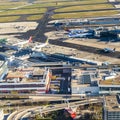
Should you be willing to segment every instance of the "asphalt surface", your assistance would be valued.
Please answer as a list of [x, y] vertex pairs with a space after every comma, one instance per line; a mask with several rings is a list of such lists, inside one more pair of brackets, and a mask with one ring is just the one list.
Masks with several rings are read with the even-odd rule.
[[[54, 6], [52, 7], [48, 7], [46, 12], [43, 16], [38, 22], [39, 24], [35, 30], [30, 30], [25, 33], [21, 34], [22, 35], [18, 37], [21, 38], [27, 39], [30, 37], [28, 36], [33, 36], [33, 40], [43, 42], [45, 42], [47, 38], [45, 35], [45, 32], [52, 31], [50, 30], [55, 30], [55, 28], [53, 27], [47, 28], [47, 25], [50, 20], [51, 20], [51, 16], [54, 14], [54, 10], [55, 10]], [[100, 51], [102, 50], [94, 47], [93, 47], [81, 45], [70, 43], [65, 42], [58, 40], [54, 40], [50, 39], [49, 42], [51, 44], [62, 46], [73, 48], [75, 48], [81, 51], [83, 51], [91, 53], [99, 54], [100, 55], [112, 57], [116, 58], [120, 58], [120, 52], [118, 51], [117, 51], [113, 53], [104, 53]]]
[[[11, 114], [11, 118], [10, 116], [9, 119], [6, 120], [15, 120], [22, 119], [23, 120], [24, 116], [23, 118], [24, 115], [26, 120], [26, 116], [30, 116], [31, 112], [30, 111], [38, 112], [36, 111], [40, 112], [40, 108], [41, 109], [41, 113], [46, 113], [47, 111], [47, 113], [52, 111], [61, 110], [68, 107], [68, 104], [64, 103], [63, 104], [49, 105], [51, 106], [44, 107], [40, 106], [42, 107], [33, 107], [28, 109], [22, 110], [17, 111], [15, 114]], [[99, 103], [100, 101], [100, 104], [103, 100], [99, 98], [97, 99], [88, 99], [81, 101], [82, 100], [75, 102], [71, 102], [69, 103], [70, 107], [77, 107], [81, 105], [84, 105], [94, 103]], [[29, 111], [29, 115], [28, 113]]]
[[71, 48], [74, 48], [78, 50], [87, 52], [101, 55], [102, 56], [106, 56], [116, 58], [120, 58], [120, 52], [118, 51], [107, 53], [102, 52], [103, 49], [101, 49], [94, 47], [82, 45], [75, 44], [66, 42], [63, 42], [59, 40], [56, 40], [52, 41], [54, 40], [49, 40], [49, 43], [52, 44], [56, 45], [63, 46]]
[[[53, 7], [49, 7], [48, 6], [47, 11], [44, 15], [43, 18], [39, 21], [39, 25], [38, 26], [35, 30], [31, 30], [20, 36], [23, 38], [23, 37], [25, 38], [31, 35], [33, 35], [35, 40], [37, 41], [44, 42], [45, 42], [47, 38], [46, 37], [44, 34], [49, 31], [55, 30], [55, 27], [53, 27], [47, 28], [47, 25], [48, 23], [51, 19], [52, 14], [54, 14], [54, 12], [55, 8]], [[64, 42], [59, 40], [54, 40], [50, 39], [49, 42], [51, 44], [62, 46], [73, 48], [75, 48], [81, 51], [83, 51], [91, 53], [98, 54], [104, 56], [112, 57], [116, 58], [120, 58], [120, 52], [118, 51], [113, 52], [115, 53], [106, 53], [100, 52], [103, 50], [101, 49], [89, 46], [80, 45], [71, 43]]]

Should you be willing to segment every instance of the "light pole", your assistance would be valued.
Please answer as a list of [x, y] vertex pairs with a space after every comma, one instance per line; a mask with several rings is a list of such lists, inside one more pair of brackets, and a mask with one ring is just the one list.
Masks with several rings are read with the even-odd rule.
[[42, 113], [42, 109], [44, 108], [40, 107], [40, 116], [43, 117]]
[[65, 79], [64, 77], [62, 80], [62, 93], [64, 91], [63, 87]]
[[7, 103], [9, 112], [10, 114], [10, 107], [11, 103], [9, 102]]

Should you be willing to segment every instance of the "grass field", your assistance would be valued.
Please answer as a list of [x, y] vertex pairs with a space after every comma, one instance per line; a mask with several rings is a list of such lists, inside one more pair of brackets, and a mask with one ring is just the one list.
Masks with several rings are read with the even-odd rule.
[[12, 16], [8, 17], [0, 17], [0, 23], [5, 22], [11, 22], [15, 21], [21, 17], [19, 16]]
[[35, 15], [27, 17], [27, 20], [38, 20], [42, 18], [42, 15]]
[[[22, 0], [19, 2], [10, 2], [10, 0], [0, 0], [0, 22], [4, 22], [13, 21], [17, 19], [21, 16], [23, 15], [27, 15], [25, 19], [31, 21], [29, 20], [35, 21], [41, 19], [43, 13], [44, 15], [45, 11], [46, 13], [47, 7], [53, 7], [56, 9], [55, 12], [59, 12], [59, 13], [60, 14], [53, 14], [52, 18], [54, 19], [67, 18], [74, 18], [93, 17], [102, 16], [113, 15], [118, 13], [118, 11], [113, 10], [105, 11], [93, 12], [95, 11], [83, 12], [73, 12], [76, 11], [85, 10], [89, 10], [106, 9], [112, 8], [114, 7], [110, 4], [108, 3], [107, 5], [107, 0], [82, 0], [78, 1], [74, 0], [75, 1], [71, 0], [35, 0], [35, 2], [34, 4], [30, 4], [29, 5], [28, 0]], [[70, 13], [60, 13], [60, 12], [72, 12]], [[11, 8], [15, 8], [18, 7], [18, 9], [13, 9]], [[95, 3], [99, 3], [97, 4], [95, 6]], [[29, 6], [24, 6], [24, 5], [28, 5]], [[6, 15], [10, 15], [10, 17], [8, 16]], [[29, 15], [32, 14], [34, 15]], [[3, 17], [4, 16], [6, 17]]]
[[[95, 3], [108, 2], [105, 0], [98, 1], [94, 0], [90, 0], [78, 1], [71, 1], [67, 0], [63, 2], [64, 1], [57, 1], [56, 3], [56, 0], [51, 1], [49, 0], [45, 0], [47, 1], [43, 1], [43, 3], [39, 3], [31, 5], [31, 6], [26, 7], [24, 8], [29, 8], [42, 7], [55, 6], [53, 7], [65, 6], [72, 5], [85, 4], [90, 4]], [[57, 6], [56, 4], [57, 2]]]
[[41, 13], [45, 13], [46, 11], [46, 9], [44, 8], [38, 8], [34, 9], [30, 8], [32, 9], [22, 9], [12, 10], [1, 12], [0, 11], [0, 15], [11, 15], [24, 14], [30, 14]]
[[24, 7], [26, 9], [27, 8], [31, 8], [29, 9], [33, 8], [37, 8], [40, 7], [38, 8], [45, 7], [49, 7], [47, 6], [51, 7], [49, 6], [55, 6], [56, 4], [57, 3], [52, 3], [46, 2], [48, 3], [42, 3], [34, 4], [30, 6]]
[[[29, 8], [42, 7], [54, 6], [55, 7], [64, 6], [73, 5], [84, 4], [88, 4], [97, 3], [106, 2], [106, 0], [97, 1], [93, 0], [89, 0], [79, 1], [69, 1], [67, 0], [63, 2], [64, 1], [59, 1], [55, 0], [51, 2], [50, 0], [45, 0], [49, 2], [45, 2], [45, 1], [42, 3], [34, 4], [30, 6], [24, 7], [25, 8]], [[58, 2], [56, 2], [56, 1], [57, 1]], [[46, 3], [47, 3], [47, 4], [46, 5]], [[56, 4], [57, 3], [57, 6]]]
[[[88, 1], [89, 2], [97, 2], [95, 3], [100, 2], [106, 2], [108, 0], [80, 0], [80, 2]], [[62, 2], [65, 0], [35, 0], [38, 2], [40, 1], [45, 2], [57, 2], [55, 1], [59, 2]], [[65, 1], [72, 2], [73, 2], [73, 0], [66, 0]], [[79, 2], [78, 0], [76, 1]], [[75, 1], [77, 0], [74, 0]]]
[[119, 12], [111, 10], [109, 12], [107, 11], [93, 12], [83, 12], [73, 13], [69, 13], [57, 14], [53, 15], [53, 17], [51, 18], [55, 19], [68, 18], [78, 18], [91, 17], [105, 16], [110, 16], [114, 14], [117, 14]]
[[82, 10], [91, 10], [104, 9], [112, 8], [114, 7], [110, 4], [100, 4], [98, 5], [85, 5], [77, 6], [67, 7], [55, 10], [55, 12], [62, 12], [67, 11], [65, 12], [70, 11], [74, 11], [79, 10], [77, 11]]
[[93, 0], [86, 0], [82, 1], [69, 1], [61, 2], [57, 2], [57, 6], [63, 6], [68, 5], [72, 5], [85, 4], [90, 4], [97, 3], [108, 2], [105, 0], [99, 0], [101, 1], [95, 0], [97, 1]]

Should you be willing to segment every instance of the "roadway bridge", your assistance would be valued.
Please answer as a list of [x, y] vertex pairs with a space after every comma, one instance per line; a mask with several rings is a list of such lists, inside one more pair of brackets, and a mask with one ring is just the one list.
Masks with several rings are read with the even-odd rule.
[[32, 113], [32, 112], [36, 113], [40, 113], [42, 116], [42, 113], [46, 113], [54, 111], [61, 110], [65, 108], [68, 108], [68, 103], [71, 108], [73, 107], [77, 107], [81, 105], [84, 105], [96, 103], [101, 103], [103, 102], [103, 98], [96, 98], [94, 99], [88, 99], [80, 101], [74, 102], [72, 102], [60, 104], [46, 106], [34, 107], [33, 109], [33, 107], [25, 109], [26, 110], [22, 109], [18, 111], [15, 111], [8, 116], [7, 120], [17, 120], [21, 119], [19, 120], [24, 120], [24, 118], [28, 118]]

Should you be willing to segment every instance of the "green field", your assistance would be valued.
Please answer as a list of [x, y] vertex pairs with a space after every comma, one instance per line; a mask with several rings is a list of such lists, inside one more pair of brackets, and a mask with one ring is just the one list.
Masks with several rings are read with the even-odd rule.
[[68, 18], [78, 18], [91, 17], [105, 16], [110, 16], [114, 14], [115, 14], [119, 13], [116, 11], [110, 10], [112, 11], [107, 12], [109, 11], [94, 12], [84, 12], [70, 13], [57, 14], [53, 15], [53, 17], [51, 18], [55, 19]]
[[[108, 0], [80, 0], [80, 2], [88, 1], [89, 2], [96, 2], [94, 3], [101, 2], [106, 2]], [[40, 2], [38, 1], [47, 2], [57, 2], [55, 1], [59, 2], [63, 2], [64, 0], [38, 0], [35, 1]], [[74, 1], [71, 0], [66, 0], [65, 1], [72, 2]], [[76, 1], [79, 2], [78, 0]]]
[[27, 20], [32, 20], [33, 21], [34, 20], [38, 20], [42, 18], [42, 15], [35, 15], [27, 17]]
[[44, 8], [38, 8], [34, 9], [30, 8], [32, 9], [22, 9], [12, 10], [0, 12], [0, 15], [11, 15], [24, 14], [32, 14], [41, 13], [45, 13], [46, 11], [46, 9]]
[[85, 5], [77, 6], [67, 7], [55, 10], [55, 12], [63, 12], [74, 11], [87, 10], [91, 10], [104, 9], [112, 8], [114, 7], [110, 4], [101, 4], [97, 5]]
[[56, 3], [50, 3], [48, 2], [46, 3], [42, 4], [44, 3], [39, 4], [38, 2], [38, 4], [34, 4], [30, 6], [24, 7], [24, 9], [28, 8], [32, 9], [30, 8], [38, 8], [39, 6], [39, 8], [43, 7], [47, 7], [50, 6], [48, 7], [52, 6], [56, 6]]
[[8, 17], [0, 17], [0, 23], [5, 22], [11, 22], [15, 21], [21, 17], [19, 16], [12, 16]]
[[[59, 14], [57, 13], [53, 14], [52, 18], [54, 19], [69, 18], [80, 18], [89, 17], [106, 16], [113, 15], [118, 13], [118, 11], [116, 10], [110, 10], [102, 11], [102, 9], [106, 9], [113, 8], [115, 7], [110, 4], [107, 4], [107, 0], [73, 0], [75, 1], [69, 0], [35, 0], [35, 3], [31, 4], [28, 3], [28, 0], [22, 0], [19, 2], [10, 2], [10, 0], [0, 0], [0, 22], [5, 22], [14, 21], [20, 18], [20, 21], [22, 21], [22, 16], [24, 15], [24, 19], [23, 20], [30, 21], [36, 21], [42, 18], [43, 14], [46, 12], [48, 7], [54, 8], [55, 9], [54, 12], [59, 12]], [[99, 10], [97, 9], [101, 9], [101, 11], [90, 11], [91, 10]], [[79, 12], [82, 10], [84, 12]], [[86, 11], [88, 10], [89, 10], [87, 13]], [[65, 12], [65, 13], [61, 13], [61, 12]], [[69, 13], [66, 13], [67, 11]], [[10, 17], [8, 16], [9, 14], [10, 16]], [[74, 11], [78, 11], [78, 12], [77, 12]], [[18, 6], [18, 10], [17, 8]]]
[[72, 5], [85, 4], [90, 4], [97, 3], [108, 2], [105, 0], [98, 1], [92, 0], [86, 0], [82, 1], [69, 1], [61, 2], [57, 2], [57, 6], [61, 6]]
[[[106, 2], [106, 0], [97, 1], [93, 0], [89, 0], [79, 1], [67, 1], [67, 0], [63, 2], [64, 1], [57, 1], [57, 2], [54, 0], [52, 3], [50, 0], [46, 0], [49, 2], [45, 2], [45, 1], [42, 3], [34, 4], [30, 6], [24, 7], [25, 8], [29, 8], [42, 7], [54, 6], [55, 7], [64, 6], [73, 5], [84, 4], [88, 4], [97, 3]], [[46, 5], [46, 3], [47, 3], [47, 4]], [[57, 4], [56, 5], [56, 3], [57, 3]]]

